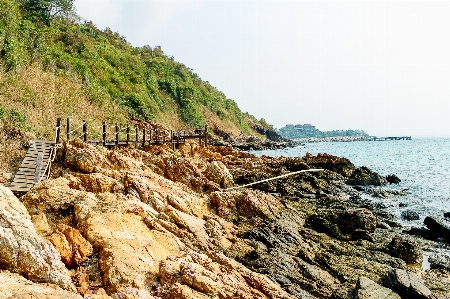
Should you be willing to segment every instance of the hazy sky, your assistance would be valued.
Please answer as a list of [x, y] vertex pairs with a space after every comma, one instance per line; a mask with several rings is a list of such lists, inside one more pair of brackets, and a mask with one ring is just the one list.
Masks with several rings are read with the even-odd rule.
[[191, 68], [204, 80], [208, 81], [236, 102], [243, 111], [265, 119], [279, 129], [286, 124], [311, 123], [321, 130], [344, 129], [362, 129], [373, 135], [450, 136], [450, 2], [415, 1], [181, 1], [75, 0], [78, 14], [87, 20], [91, 20], [101, 29], [108, 27], [124, 36], [133, 46], [160, 45], [165, 53]]

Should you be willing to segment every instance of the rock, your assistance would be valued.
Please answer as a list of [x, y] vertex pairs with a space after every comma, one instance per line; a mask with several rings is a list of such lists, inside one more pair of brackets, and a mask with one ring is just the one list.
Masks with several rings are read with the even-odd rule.
[[223, 188], [228, 188], [233, 186], [234, 185], [233, 178], [229, 171], [223, 163], [219, 161], [214, 161], [209, 164], [207, 168], [203, 174], [204, 174], [206, 178], [218, 184]]
[[362, 167], [355, 169], [348, 180], [347, 183], [353, 185], [361, 185], [365, 186], [369, 185], [380, 186], [386, 185], [388, 182], [385, 178], [368, 168], [364, 166], [363, 165]]
[[377, 228], [386, 229], [390, 229], [391, 227], [390, 225], [385, 222], [379, 221], [377, 223]]
[[422, 263], [423, 256], [422, 255], [422, 250], [421, 245], [417, 241], [410, 237], [402, 236], [397, 236], [392, 239], [388, 246], [387, 250], [390, 254], [403, 260], [409, 264], [418, 264]]
[[369, 231], [360, 229], [355, 229], [352, 234], [352, 239], [355, 240], [366, 240], [372, 242], [374, 242], [373, 236]]
[[430, 239], [432, 238], [430, 230], [424, 227], [411, 227], [406, 230], [401, 231], [406, 234], [420, 236], [426, 239]]
[[272, 195], [257, 191], [248, 190], [244, 191], [226, 191], [222, 192], [218, 191], [211, 194], [210, 199], [212, 204], [216, 209], [219, 216], [226, 217], [239, 214], [248, 217], [252, 217], [257, 216], [262, 217], [273, 218], [283, 207], [280, 201]]
[[0, 263], [3, 269], [19, 273], [23, 275], [30, 280], [37, 282], [46, 282], [53, 283], [66, 290], [75, 291], [75, 288], [71, 281], [68, 271], [62, 262], [59, 254], [55, 249], [50, 242], [40, 237], [37, 233], [31, 221], [31, 219], [25, 207], [14, 195], [7, 187], [0, 186]]
[[411, 220], [419, 220], [420, 218], [419, 214], [416, 212], [412, 210], [404, 210], [406, 211], [402, 211], [401, 215], [403, 219], [410, 221]]
[[447, 271], [445, 272], [450, 272], [450, 256], [448, 253], [440, 252], [438, 253], [434, 253], [429, 256], [428, 261], [430, 264], [430, 268], [433, 269], [439, 269]]
[[93, 248], [91, 244], [82, 236], [78, 230], [61, 223], [57, 227], [55, 232], [50, 236], [50, 240], [61, 255], [61, 258], [65, 265], [70, 268], [74, 268], [81, 265], [83, 263], [93, 254]]
[[388, 286], [397, 293], [403, 298], [414, 299], [424, 299], [431, 298], [432, 293], [425, 285], [422, 279], [415, 274], [414, 273], [399, 269], [392, 269], [388, 274], [386, 280], [386, 285]]
[[442, 238], [446, 240], [446, 241], [450, 241], [450, 226], [447, 222], [431, 216], [427, 216], [424, 220], [424, 223], [430, 231], [431, 235], [436, 238]]
[[399, 228], [403, 227], [400, 223], [390, 220], [386, 219], [385, 221], [390, 227]]
[[356, 299], [401, 299], [401, 297], [390, 289], [384, 287], [367, 278], [363, 276], [360, 276], [357, 283], [354, 294]]
[[46, 236], [50, 234], [51, 233], [51, 229], [48, 223], [45, 213], [40, 213], [42, 214], [32, 216], [32, 221], [35, 228], [38, 234], [42, 236]]
[[377, 219], [372, 213], [372, 212], [365, 208], [359, 208], [357, 209], [353, 209], [343, 212], [338, 216], [337, 223], [343, 232], [349, 234], [353, 233], [357, 229], [364, 230], [372, 233], [375, 229], [377, 224]]
[[387, 175], [386, 178], [387, 182], [391, 184], [399, 184], [401, 181], [400, 177], [399, 179], [395, 174], [389, 174], [391, 175]]
[[34, 283], [17, 274], [4, 270], [0, 270], [0, 280], [1, 284], [0, 291], [0, 299], [22, 299], [26, 298], [35, 299], [58, 299], [62, 298], [71, 299], [82, 299], [82, 296], [65, 290], [53, 284], [44, 284]]

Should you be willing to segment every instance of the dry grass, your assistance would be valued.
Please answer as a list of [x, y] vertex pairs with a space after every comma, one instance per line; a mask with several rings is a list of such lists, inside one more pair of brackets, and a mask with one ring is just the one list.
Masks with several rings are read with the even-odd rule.
[[17, 130], [12, 122], [5, 117], [0, 120], [0, 172], [16, 172], [25, 154], [27, 142], [32, 139], [42, 139], [53, 140], [55, 136], [55, 124], [58, 117], [64, 118], [68, 117], [72, 118], [73, 128], [81, 124], [83, 119], [93, 123], [101, 124], [102, 120], [125, 123], [126, 118], [116, 105], [109, 102], [100, 107], [90, 102], [88, 96], [81, 83], [69, 77], [44, 71], [36, 66], [31, 66], [24, 69], [13, 72], [6, 73], [0, 69], [0, 106], [7, 111], [15, 111], [26, 118], [25, 127]]
[[60, 117], [64, 118], [71, 117], [74, 124], [79, 124], [85, 119], [92, 122], [96, 122], [100, 123], [104, 120], [125, 121], [125, 117], [120, 112], [118, 106], [108, 102], [101, 107], [90, 102], [87, 94], [80, 83], [66, 76], [58, 76], [52, 73], [43, 71], [38, 67], [32, 66], [13, 73], [5, 73], [0, 71], [0, 105], [7, 110], [14, 110], [25, 116], [28, 124], [37, 138], [50, 139], [54, 139], [54, 130], [56, 118]]

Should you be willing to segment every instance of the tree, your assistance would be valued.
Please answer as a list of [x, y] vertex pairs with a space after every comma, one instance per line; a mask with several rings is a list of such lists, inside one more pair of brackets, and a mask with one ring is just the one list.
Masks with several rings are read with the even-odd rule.
[[74, 11], [74, 0], [20, 0], [21, 4], [21, 8], [26, 11], [28, 17], [37, 18], [49, 25], [54, 18], [59, 17], [69, 17]]

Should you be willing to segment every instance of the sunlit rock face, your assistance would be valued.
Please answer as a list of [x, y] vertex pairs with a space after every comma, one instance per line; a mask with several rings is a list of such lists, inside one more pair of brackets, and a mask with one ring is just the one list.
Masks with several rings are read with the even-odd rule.
[[34, 227], [29, 214], [25, 207], [14, 195], [7, 187], [0, 186], [0, 262], [1, 268], [20, 274], [33, 281], [53, 283], [67, 290], [76, 290], [70, 279], [69, 273], [62, 262], [59, 254], [48, 240], [44, 239], [38, 235]]

